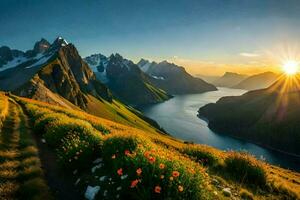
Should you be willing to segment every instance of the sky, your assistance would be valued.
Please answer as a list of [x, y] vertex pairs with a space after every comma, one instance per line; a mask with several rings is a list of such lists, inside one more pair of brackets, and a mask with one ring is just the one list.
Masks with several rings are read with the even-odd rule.
[[252, 74], [269, 70], [278, 71], [284, 59], [298, 59], [298, 45], [300, 53], [300, 1], [296, 0], [197, 0], [74, 0], [66, 1], [44, 0], [0, 0], [0, 46], [5, 45], [15, 49], [26, 50], [31, 49], [36, 41], [42, 38], [53, 41], [57, 36], [61, 36], [76, 46], [80, 53], [84, 57], [94, 53], [100, 53], [107, 55], [118, 52], [125, 57], [131, 59], [136, 62], [141, 58], [157, 61], [167, 60], [183, 66], [192, 74], [220, 75], [226, 71], [231, 71], [248, 74]]

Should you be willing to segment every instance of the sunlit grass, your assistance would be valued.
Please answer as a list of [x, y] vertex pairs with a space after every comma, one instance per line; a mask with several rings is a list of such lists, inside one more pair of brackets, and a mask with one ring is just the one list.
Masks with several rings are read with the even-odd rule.
[[[156, 186], [160, 187], [161, 196], [164, 197], [163, 191], [168, 190], [176, 199], [181, 193], [185, 198], [189, 198], [190, 193], [185, 193], [187, 188], [193, 191], [197, 191], [193, 195], [203, 195], [210, 196], [213, 186], [210, 185], [209, 180], [211, 175], [215, 175], [229, 179], [230, 184], [237, 185], [237, 187], [262, 187], [263, 190], [265, 185], [271, 185], [272, 190], [278, 190], [278, 193], [271, 195], [282, 194], [286, 194], [290, 197], [300, 196], [300, 186], [292, 180], [299, 180], [300, 175], [294, 172], [286, 173], [289, 171], [279, 168], [274, 168], [270, 169], [269, 165], [247, 154], [241, 154], [221, 151], [214, 148], [203, 145], [185, 144], [181, 141], [168, 136], [157, 133], [144, 131], [90, 115], [80, 111], [73, 111], [43, 103], [37, 103], [34, 101], [21, 98], [20, 101], [26, 108], [34, 123], [34, 130], [41, 134], [57, 153], [61, 164], [67, 168], [72, 170], [79, 169], [83, 171], [85, 178], [95, 184], [100, 184], [101, 188], [110, 187], [94, 179], [95, 174], [91, 174], [90, 169], [86, 169], [96, 158], [103, 157], [106, 165], [102, 170], [96, 171], [99, 176], [104, 173], [112, 178], [124, 188], [130, 188], [131, 184], [135, 185], [133, 190], [119, 192], [114, 190], [113, 195], [127, 193], [125, 194], [131, 196], [145, 197], [149, 195], [156, 198], [158, 194], [155, 192]], [[185, 176], [180, 182], [175, 182], [170, 185], [170, 179], [172, 171], [176, 171]], [[120, 176], [116, 173], [121, 168], [122, 173], [128, 175], [125, 181], [119, 182]], [[251, 198], [251, 192], [244, 191], [240, 193], [247, 198]], [[143, 173], [142, 183], [136, 171], [140, 168]], [[195, 184], [192, 174], [195, 172], [200, 175], [195, 180], [197, 184]], [[82, 183], [84, 185], [79, 184], [81, 189], [85, 189], [86, 185]], [[136, 192], [136, 185], [143, 190]], [[164, 168], [164, 174], [160, 174], [162, 168]], [[267, 195], [270, 191], [264, 191]], [[141, 193], [143, 191], [148, 193]]]

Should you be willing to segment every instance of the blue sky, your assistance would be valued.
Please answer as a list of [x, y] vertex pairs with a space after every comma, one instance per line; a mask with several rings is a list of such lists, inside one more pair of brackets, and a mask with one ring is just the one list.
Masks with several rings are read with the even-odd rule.
[[261, 0], [135, 0], [82, 0], [62, 1], [48, 0], [43, 1], [27, 0], [0, 0], [0, 46], [5, 45], [18, 49], [25, 50], [32, 48], [34, 42], [43, 37], [51, 41], [60, 35], [76, 45], [82, 56], [86, 56], [93, 53], [100, 52], [107, 55], [117, 52], [135, 61], [142, 57], [154, 60], [172, 60], [180, 64], [190, 66], [194, 71], [201, 70], [203, 66], [217, 66], [221, 68], [244, 65], [261, 61], [258, 57], [264, 52], [282, 44], [298, 44], [300, 40], [300, 1], [284, 0], [265, 1]]

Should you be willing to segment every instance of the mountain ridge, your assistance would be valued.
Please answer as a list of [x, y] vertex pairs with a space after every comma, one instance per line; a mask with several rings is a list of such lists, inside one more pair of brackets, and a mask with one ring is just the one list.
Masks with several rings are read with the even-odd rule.
[[185, 94], [200, 93], [218, 90], [215, 86], [206, 82], [199, 78], [196, 78], [186, 72], [185, 68], [181, 66], [175, 65], [174, 63], [170, 63], [166, 60], [159, 63], [154, 62], [150, 62], [142, 58], [138, 63], [139, 67], [146, 73], [151, 76], [150, 80], [153, 84], [162, 89], [173, 95], [176, 94]]

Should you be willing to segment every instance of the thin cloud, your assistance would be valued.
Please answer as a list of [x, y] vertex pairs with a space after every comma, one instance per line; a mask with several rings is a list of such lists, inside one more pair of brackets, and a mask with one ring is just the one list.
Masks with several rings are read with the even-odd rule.
[[243, 52], [239, 54], [240, 56], [249, 57], [258, 57], [261, 55], [253, 53], [251, 53]]

